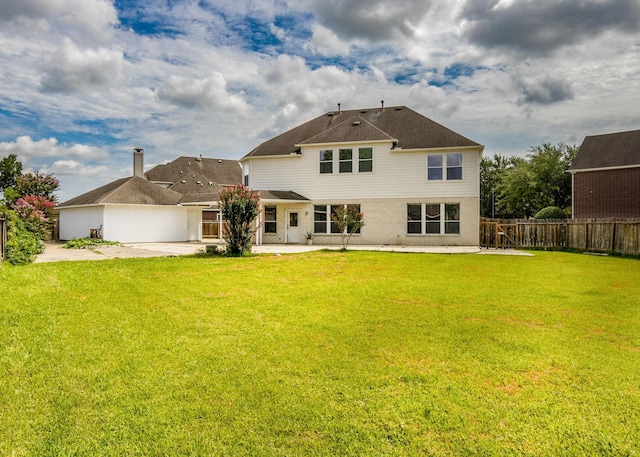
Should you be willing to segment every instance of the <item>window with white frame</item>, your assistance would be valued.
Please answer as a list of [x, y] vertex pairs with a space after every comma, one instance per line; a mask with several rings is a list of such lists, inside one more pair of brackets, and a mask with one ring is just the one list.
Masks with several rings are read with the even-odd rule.
[[328, 174], [333, 173], [333, 150], [329, 149], [327, 150], [320, 150], [319, 161], [320, 166], [319, 170], [321, 174]]
[[[341, 207], [350, 208], [354, 208], [360, 213], [360, 204], [349, 204], [347, 205], [314, 205], [314, 234], [342, 234], [337, 225], [333, 220], [331, 216], [335, 214], [337, 208]], [[360, 234], [360, 229], [357, 229], [353, 234]], [[348, 227], [347, 230], [351, 230]]]
[[460, 234], [460, 203], [419, 203], [417, 204], [407, 204], [407, 234], [412, 235], [427, 235]]
[[353, 169], [353, 153], [352, 149], [339, 149], [339, 173], [352, 173]]
[[274, 206], [264, 206], [264, 233], [274, 234], [277, 233], [277, 208]]
[[456, 153], [452, 154], [431, 154], [427, 155], [427, 180], [431, 181], [446, 180], [462, 180], [462, 163], [463, 157], [461, 153]]
[[358, 173], [371, 172], [373, 171], [373, 148], [369, 147], [359, 148], [359, 154], [358, 161], [359, 159], [358, 168]]
[[243, 183], [245, 186], [249, 186], [249, 173], [250, 167], [248, 163], [244, 163], [246, 164], [243, 164]]

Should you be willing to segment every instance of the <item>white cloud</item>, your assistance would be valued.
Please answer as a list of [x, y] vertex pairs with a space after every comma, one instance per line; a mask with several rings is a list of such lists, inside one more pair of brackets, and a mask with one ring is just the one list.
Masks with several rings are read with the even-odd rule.
[[222, 74], [215, 72], [211, 77], [203, 79], [196, 79], [191, 77], [171, 76], [158, 90], [158, 98], [162, 100], [188, 108], [192, 108], [199, 107], [212, 110], [216, 109], [225, 110], [230, 110], [235, 113], [241, 113], [247, 111], [247, 104], [240, 96], [228, 93], [226, 80]]
[[113, 27], [118, 23], [117, 14], [112, 2], [107, 0], [0, 0], [0, 22], [6, 23], [13, 28], [12, 32], [30, 33], [34, 30], [42, 30], [54, 28], [61, 29], [65, 34], [79, 32], [85, 37], [100, 42], [105, 42], [112, 37]]
[[70, 176], [77, 177], [75, 176], [90, 177], [101, 177], [109, 170], [105, 165], [96, 166], [86, 165], [73, 160], [57, 160], [51, 165], [40, 168], [39, 172], [47, 174], [52, 174], [57, 177], [62, 176]]
[[321, 54], [326, 56], [348, 54], [351, 47], [349, 43], [341, 40], [329, 29], [319, 24], [315, 24], [313, 27], [313, 34], [311, 42], [313, 49]]
[[89, 49], [82, 50], [66, 37], [60, 46], [49, 59], [46, 65], [46, 72], [41, 80], [41, 89], [46, 92], [69, 92], [85, 90], [97, 90], [111, 87], [119, 83], [124, 76], [123, 53], [121, 49], [114, 49], [98, 48], [97, 50]]
[[108, 156], [104, 151], [98, 148], [82, 144], [64, 145], [59, 145], [56, 138], [41, 139], [37, 141], [33, 141], [30, 136], [20, 136], [13, 142], [0, 142], [0, 156], [5, 156], [11, 154], [15, 154], [25, 167], [30, 166], [44, 158], [60, 157], [75, 158], [93, 160], [104, 158]]

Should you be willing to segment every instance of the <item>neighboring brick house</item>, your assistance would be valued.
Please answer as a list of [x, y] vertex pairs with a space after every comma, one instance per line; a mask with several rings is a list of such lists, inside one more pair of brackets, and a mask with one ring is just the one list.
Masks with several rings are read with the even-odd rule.
[[479, 168], [483, 146], [439, 124], [404, 106], [331, 111], [263, 143], [241, 159], [244, 184], [260, 192], [262, 209], [260, 227], [256, 237], [256, 243], [302, 243], [306, 233], [312, 233], [316, 242], [322, 244], [339, 244], [340, 238], [336, 225], [331, 223], [331, 214], [339, 205], [352, 205], [364, 213], [365, 226], [351, 238], [351, 244], [426, 245], [477, 245], [479, 229]]
[[572, 178], [572, 206], [573, 218], [640, 218], [640, 130], [590, 136], [585, 138], [569, 168]]
[[223, 186], [239, 184], [242, 178], [241, 166], [237, 160], [227, 160], [196, 157], [180, 157], [166, 164], [161, 164], [143, 173], [143, 149], [135, 148], [133, 156], [133, 176], [119, 179], [58, 205], [59, 216], [60, 240], [88, 237], [93, 229], [99, 229], [103, 239], [124, 242], [158, 242], [200, 240], [205, 236], [220, 237], [220, 219], [218, 207], [219, 191]]

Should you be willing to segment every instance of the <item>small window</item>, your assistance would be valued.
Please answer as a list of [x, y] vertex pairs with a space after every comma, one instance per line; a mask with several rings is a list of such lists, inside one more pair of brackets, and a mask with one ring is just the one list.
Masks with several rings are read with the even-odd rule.
[[314, 233], [318, 234], [327, 233], [327, 223], [328, 219], [327, 212], [327, 205], [314, 205]]
[[442, 164], [443, 165], [443, 155], [429, 155], [427, 160], [428, 164], [428, 181], [437, 180], [443, 180]]
[[339, 149], [339, 173], [350, 173], [353, 171], [352, 158], [352, 149]]
[[366, 148], [359, 148], [359, 166], [358, 171], [359, 173], [368, 172], [372, 172], [373, 168], [373, 150], [370, 146]]
[[333, 150], [320, 150], [320, 174], [328, 174], [333, 173]]
[[266, 206], [264, 209], [264, 233], [268, 233], [273, 234], [277, 233], [277, 211], [275, 206]]
[[447, 180], [462, 180], [462, 154], [449, 154], [445, 157], [447, 157]]

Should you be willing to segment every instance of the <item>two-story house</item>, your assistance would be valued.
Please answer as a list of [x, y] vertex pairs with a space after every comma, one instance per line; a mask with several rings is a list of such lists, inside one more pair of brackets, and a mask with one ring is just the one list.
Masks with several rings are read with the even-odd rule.
[[477, 245], [479, 226], [479, 168], [483, 146], [439, 124], [404, 106], [376, 108], [331, 111], [263, 143], [241, 159], [244, 184], [260, 192], [262, 209], [256, 243], [303, 243], [306, 233], [312, 233], [316, 244], [340, 244], [340, 235], [330, 216], [339, 205], [352, 205], [364, 213], [365, 226], [351, 238], [351, 244], [424, 245]]

